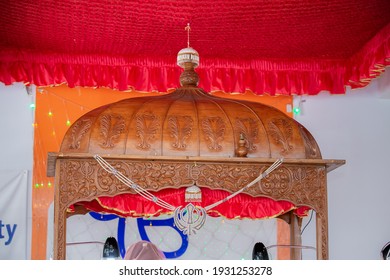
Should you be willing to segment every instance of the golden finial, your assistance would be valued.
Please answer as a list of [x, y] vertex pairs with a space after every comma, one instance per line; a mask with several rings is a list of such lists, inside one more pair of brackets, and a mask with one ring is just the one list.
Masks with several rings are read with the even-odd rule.
[[187, 32], [187, 46], [189, 49], [190, 45], [190, 32], [191, 30], [190, 23], [187, 23], [187, 27], [186, 25], [185, 29]]
[[194, 70], [199, 64], [199, 55], [197, 51], [190, 46], [190, 32], [191, 28], [189, 22], [185, 28], [184, 28], [187, 33], [187, 47], [179, 51], [177, 58], [177, 64], [184, 69], [180, 77], [180, 82], [182, 86], [198, 86], [199, 78], [197, 74]]

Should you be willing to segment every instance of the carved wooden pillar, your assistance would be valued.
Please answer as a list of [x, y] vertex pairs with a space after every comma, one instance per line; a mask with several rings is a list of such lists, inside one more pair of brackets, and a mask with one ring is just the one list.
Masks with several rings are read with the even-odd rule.
[[[291, 212], [290, 213], [290, 235], [291, 245], [299, 246], [302, 245], [301, 242], [301, 237], [300, 228], [298, 222], [299, 217], [298, 217]], [[300, 260], [302, 256], [301, 249], [292, 247], [290, 250], [291, 259], [294, 260]]]
[[328, 214], [327, 191], [327, 178], [325, 174], [322, 178], [322, 183], [324, 191], [323, 190], [324, 194], [322, 198], [323, 206], [320, 211], [316, 213], [317, 235], [317, 259], [321, 260], [325, 260], [329, 259], [329, 255], [328, 232]]
[[321, 173], [320, 182], [320, 187], [323, 193], [320, 200], [317, 201], [317, 205], [314, 209], [316, 212], [316, 237], [317, 259], [320, 260], [326, 260], [329, 258], [328, 247], [328, 214], [327, 191], [327, 184], [326, 175], [325, 171]]
[[60, 178], [61, 172], [63, 172], [60, 168], [60, 164], [61, 160], [58, 160], [56, 164], [56, 174], [58, 174], [55, 179], [55, 184], [54, 207], [54, 253], [53, 258], [56, 260], [64, 260], [66, 257], [66, 206], [61, 202], [61, 198], [63, 195], [63, 191], [61, 187], [61, 182]]
[[54, 259], [57, 260], [64, 260], [66, 256], [66, 237], [65, 239], [66, 231], [66, 209], [60, 209], [62, 210], [55, 211], [54, 222], [55, 225], [54, 230]]

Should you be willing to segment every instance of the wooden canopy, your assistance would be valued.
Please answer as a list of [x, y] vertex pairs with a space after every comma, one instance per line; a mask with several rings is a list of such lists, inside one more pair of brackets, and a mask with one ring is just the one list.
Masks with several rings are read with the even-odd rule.
[[[214, 97], [197, 87], [197, 77], [192, 68], [183, 72], [181, 79], [182, 87], [167, 95], [155, 97], [143, 97], [125, 100], [104, 106], [87, 113], [79, 119], [70, 127], [63, 140], [60, 153], [49, 155], [49, 175], [55, 176], [55, 259], [65, 259], [66, 220], [68, 208], [80, 202], [91, 201], [102, 196], [111, 197], [126, 193], [134, 194], [134, 190], [123, 184], [101, 168], [93, 156], [97, 154], [103, 157], [126, 177], [130, 178], [145, 190], [157, 192], [168, 189], [178, 189], [184, 186], [205, 186], [212, 190], [224, 190], [230, 193], [238, 191], [258, 176], [278, 158], [284, 158], [283, 165], [251, 188], [246, 189], [243, 193], [255, 198], [267, 197], [277, 201], [290, 201], [296, 206], [308, 206], [317, 212], [317, 259], [328, 259], [327, 189], [326, 173], [343, 164], [344, 160], [324, 160], [313, 136], [300, 124], [277, 109], [261, 104]], [[292, 240], [299, 240], [296, 235]]]

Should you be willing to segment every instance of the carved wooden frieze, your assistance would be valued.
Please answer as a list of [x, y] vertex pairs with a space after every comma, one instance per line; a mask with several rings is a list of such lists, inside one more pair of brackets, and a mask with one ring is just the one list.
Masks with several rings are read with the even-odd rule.
[[260, 182], [260, 192], [275, 199], [287, 199], [293, 202], [297, 205], [305, 205], [313, 207], [318, 211], [325, 207], [323, 199], [324, 195], [326, 195], [326, 188], [325, 181], [326, 171], [325, 167], [287, 166], [281, 166], [270, 174]]
[[[128, 187], [121, 183], [119, 180], [113, 179], [115, 177], [106, 176], [107, 172], [103, 171], [105, 174], [101, 175], [102, 171], [97, 162], [91, 161], [69, 161], [61, 161], [60, 167], [61, 171], [59, 179], [59, 183], [61, 196], [61, 203], [69, 204], [71, 202], [79, 201], [80, 199], [89, 200], [99, 195], [112, 195], [119, 192], [124, 192], [128, 190]], [[118, 166], [116, 167], [122, 171]]]
[[282, 154], [286, 154], [293, 149], [293, 145], [291, 145], [293, 130], [291, 123], [286, 119], [285, 118], [281, 119], [273, 119], [268, 122], [268, 130], [272, 140], [278, 145], [280, 145], [282, 149], [281, 152]]
[[156, 135], [158, 132], [160, 128], [160, 118], [154, 114], [152, 113], [146, 113], [142, 114], [137, 114], [135, 118], [136, 120], [136, 135], [139, 139], [139, 143], [137, 144], [137, 148], [141, 150], [148, 150], [151, 148], [151, 144], [155, 139]]
[[102, 139], [100, 146], [104, 148], [110, 148], [114, 147], [118, 140], [120, 136], [125, 130], [126, 125], [124, 117], [120, 115], [110, 114], [105, 114], [100, 117], [100, 135]]
[[[186, 166], [176, 163], [163, 164], [151, 161], [152, 162], [136, 162], [128, 163], [113, 161], [113, 166], [132, 181], [143, 188], [154, 191], [157, 191], [162, 188], [170, 186], [190, 185], [193, 181], [190, 179], [179, 174], [187, 174], [188, 170]], [[115, 188], [119, 187], [115, 184], [122, 184], [114, 177], [103, 170], [100, 170], [102, 176], [98, 176], [97, 185], [103, 185], [105, 189], [109, 188], [111, 183]]]
[[171, 143], [171, 147], [176, 150], [185, 150], [187, 147], [187, 140], [190, 138], [192, 131], [194, 123], [193, 118], [190, 116], [186, 116], [172, 115], [168, 117], [168, 125], [170, 133], [171, 138], [173, 138], [172, 142]]
[[210, 151], [221, 151], [222, 147], [221, 143], [224, 139], [225, 132], [226, 128], [226, 126], [222, 118], [220, 117], [207, 117], [209, 118], [204, 118], [201, 122], [202, 131], [203, 131], [205, 139], [207, 143], [207, 146]]
[[[110, 164], [125, 176], [138, 185], [148, 190], [157, 191], [164, 188], [177, 188], [194, 184], [201, 186], [206, 186], [212, 189], [223, 189], [233, 193], [244, 187], [267, 169], [269, 165], [261, 164], [208, 163], [178, 162], [139, 161], [110, 160]], [[298, 166], [281, 166], [257, 184], [244, 191], [251, 196], [265, 196], [280, 200], [286, 199], [298, 205], [307, 205], [319, 210], [324, 207], [322, 200], [326, 193], [325, 180], [325, 167]], [[62, 159], [60, 167], [61, 171], [60, 176], [61, 199], [63, 203], [70, 204], [81, 199], [88, 200], [97, 196], [109, 196], [114, 194], [126, 192], [133, 193], [133, 191], [113, 176], [102, 169], [94, 159], [77, 160], [66, 160]]]
[[292, 172], [291, 170], [281, 166], [266, 177], [262, 181], [260, 185], [260, 189], [265, 195], [273, 197], [276, 193], [276, 197], [282, 197], [286, 194], [290, 194], [294, 181], [292, 176]]
[[236, 118], [235, 124], [236, 132], [237, 130], [237, 135], [241, 135], [241, 133], [246, 141], [246, 145], [249, 153], [254, 151], [258, 148], [255, 144], [259, 142], [258, 140], [259, 134], [259, 125], [258, 121], [252, 118]]
[[89, 118], [83, 118], [75, 123], [72, 127], [71, 130], [70, 139], [71, 137], [71, 142], [69, 146], [69, 150], [70, 149], [76, 150], [80, 148], [80, 144], [82, 139], [86, 133], [90, 130], [92, 124], [92, 120]]

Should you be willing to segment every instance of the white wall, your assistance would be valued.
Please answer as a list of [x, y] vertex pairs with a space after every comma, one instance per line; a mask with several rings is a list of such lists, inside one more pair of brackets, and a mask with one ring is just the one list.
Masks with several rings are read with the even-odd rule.
[[[346, 164], [328, 174], [329, 239], [330, 259], [375, 259], [380, 259], [380, 252], [382, 248], [390, 239], [390, 217], [389, 213], [390, 197], [390, 166], [389, 162], [390, 156], [390, 68], [379, 78], [373, 81], [369, 86], [362, 89], [347, 90], [346, 95], [331, 95], [327, 93], [322, 93], [316, 96], [304, 96], [302, 104], [302, 114], [295, 117], [297, 121], [304, 125], [314, 136], [320, 147], [324, 159], [346, 159]], [[315, 223], [310, 223], [307, 234], [303, 236], [303, 243], [313, 244], [310, 233], [313, 229]], [[298, 102], [301, 97], [296, 97], [294, 103]]]
[[[34, 88], [31, 89], [32, 94], [27, 94], [26, 88], [23, 84], [19, 83], [9, 86], [0, 83], [0, 167], [0, 171], [18, 171], [27, 170], [28, 174], [29, 187], [31, 184], [33, 161], [33, 132], [34, 110], [30, 109], [30, 104], [34, 102], [35, 92]], [[31, 223], [32, 219], [31, 212], [31, 188], [30, 186], [28, 197], [29, 204], [28, 207], [28, 234], [27, 238], [28, 248], [26, 248], [28, 258], [30, 258], [31, 252], [30, 248], [31, 238]]]
[[32, 170], [33, 156], [33, 130], [34, 110], [30, 108], [30, 104], [34, 102], [35, 90], [32, 88], [32, 95], [27, 94], [26, 88], [23, 83], [18, 83], [11, 86], [6, 86], [2, 83], [0, 83], [0, 129], [1, 133], [0, 142], [0, 169], [11, 170], [17, 170], [21, 169]]

